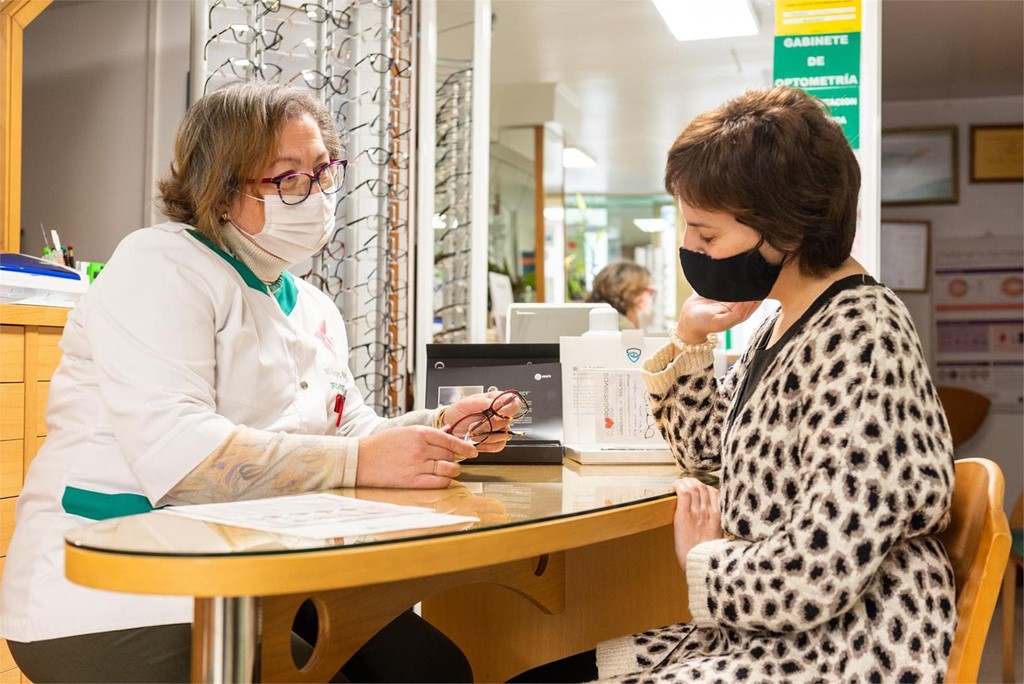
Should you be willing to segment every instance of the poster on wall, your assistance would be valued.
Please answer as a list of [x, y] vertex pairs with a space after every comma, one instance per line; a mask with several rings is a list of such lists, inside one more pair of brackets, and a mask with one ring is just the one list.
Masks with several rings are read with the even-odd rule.
[[1024, 247], [1018, 237], [981, 236], [983, 237], [935, 240], [933, 258], [934, 267], [933, 296], [935, 339], [936, 384], [958, 386], [985, 394], [992, 402], [992, 410], [1015, 412], [1024, 411]]
[[773, 83], [803, 89], [822, 100], [828, 107], [833, 119], [839, 122], [853, 149], [860, 147], [860, 75], [862, 18], [860, 0], [777, 0], [775, 10], [775, 36], [773, 66]]

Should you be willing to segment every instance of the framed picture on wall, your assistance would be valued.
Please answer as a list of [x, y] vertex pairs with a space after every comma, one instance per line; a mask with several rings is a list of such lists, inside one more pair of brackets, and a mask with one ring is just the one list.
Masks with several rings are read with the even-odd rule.
[[970, 126], [970, 179], [971, 183], [990, 182], [1024, 182], [1024, 123], [1013, 125], [998, 125]]
[[882, 219], [880, 229], [880, 281], [894, 291], [911, 292], [926, 292], [929, 287], [931, 222], [926, 220], [890, 220]]
[[881, 205], [888, 206], [958, 203], [958, 178], [957, 127], [899, 129], [883, 130], [881, 138]]

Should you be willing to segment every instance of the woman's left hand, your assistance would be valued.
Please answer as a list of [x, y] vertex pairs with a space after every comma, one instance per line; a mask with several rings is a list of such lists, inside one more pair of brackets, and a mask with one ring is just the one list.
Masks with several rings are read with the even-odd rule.
[[719, 490], [692, 478], [681, 478], [675, 482], [674, 487], [677, 497], [677, 502], [674, 520], [675, 552], [680, 566], [685, 573], [687, 555], [693, 547], [704, 542], [722, 538], [721, 518], [719, 505]]
[[[443, 420], [445, 430], [449, 431], [469, 416], [480, 414], [491, 406], [498, 397], [503, 394], [503, 390], [496, 390], [485, 393], [475, 394], [463, 398], [448, 406], [444, 413]], [[482, 452], [492, 453], [502, 451], [511, 436], [511, 421], [494, 414], [490, 419], [491, 432], [486, 439], [477, 445], [477, 451]], [[499, 412], [507, 415], [517, 413], [520, 408], [520, 402], [512, 393], [498, 400], [500, 404], [497, 408]]]

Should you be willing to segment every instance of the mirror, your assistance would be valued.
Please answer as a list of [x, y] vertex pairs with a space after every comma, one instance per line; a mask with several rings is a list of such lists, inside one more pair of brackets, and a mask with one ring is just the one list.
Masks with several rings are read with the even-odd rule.
[[[677, 283], [677, 226], [674, 207], [662, 188], [663, 159], [671, 143], [693, 116], [748, 88], [768, 85], [772, 71], [774, 3], [769, 0], [752, 2], [762, 28], [756, 36], [678, 43], [669, 31], [653, 3], [624, 0], [603, 1], [599, 13], [585, 0], [547, 0], [543, 2], [492, 1], [491, 6], [490, 133], [487, 264], [490, 271], [509, 275], [516, 301], [560, 302], [585, 299], [598, 269], [618, 257], [636, 260], [652, 271], [658, 310], [656, 331], [675, 319], [686, 283]], [[438, 81], [442, 80], [441, 60], [472, 60], [473, 3], [466, 0], [438, 1]], [[574, 147], [592, 158], [590, 167], [567, 167], [562, 164], [563, 148]], [[634, 219], [662, 219], [660, 232], [645, 232], [635, 226]], [[451, 281], [451, 275], [438, 272], [434, 283]], [[483, 296], [475, 292], [462, 294], [467, 298]]]
[[20, 252], [22, 143], [22, 98], [23, 78], [22, 74], [24, 29], [50, 4], [51, 0], [8, 0], [0, 6], [0, 41], [5, 47], [0, 53], [0, 78], [4, 79], [0, 85], [0, 218], [2, 225], [0, 236], [0, 251]]

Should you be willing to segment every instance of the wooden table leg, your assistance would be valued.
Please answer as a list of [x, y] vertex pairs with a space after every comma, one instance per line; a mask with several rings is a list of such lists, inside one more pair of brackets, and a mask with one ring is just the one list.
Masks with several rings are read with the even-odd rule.
[[456, 642], [469, 658], [476, 680], [486, 682], [506, 681], [511, 677], [532, 667], [593, 648], [600, 641], [690, 619], [685, 578], [676, 560], [671, 526], [565, 552], [565, 610], [547, 615], [500, 586], [475, 584], [448, 590], [423, 602], [423, 616]]
[[[487, 583], [503, 587], [503, 591], [514, 593], [535, 611], [550, 614], [562, 611], [565, 605], [565, 567], [563, 554], [558, 553], [444, 575], [320, 593], [265, 597], [263, 601], [263, 634], [260, 660], [262, 680], [269, 682], [324, 682], [332, 678], [349, 658], [378, 631], [403, 612], [438, 591], [471, 583]], [[291, 629], [298, 609], [306, 599], [312, 600], [317, 609], [319, 630], [314, 652], [301, 668], [294, 662], [291, 651]]]

